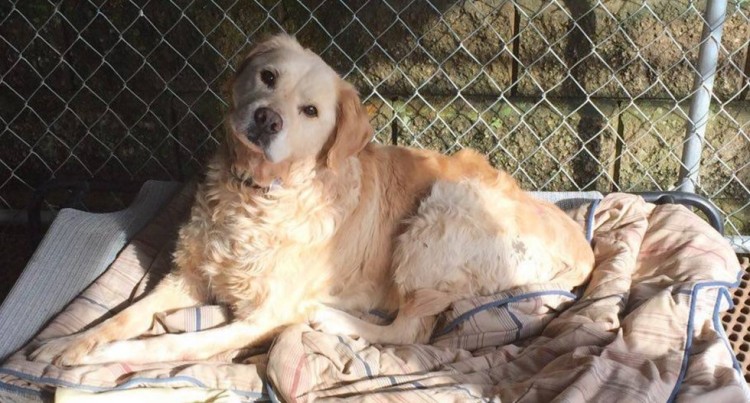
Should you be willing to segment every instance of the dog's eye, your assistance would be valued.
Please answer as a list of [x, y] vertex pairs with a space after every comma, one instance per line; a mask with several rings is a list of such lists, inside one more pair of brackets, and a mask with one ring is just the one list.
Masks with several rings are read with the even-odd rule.
[[311, 117], [317, 117], [318, 115], [318, 111], [316, 107], [311, 105], [307, 105], [309, 106], [303, 106], [302, 111], [306, 116]]
[[274, 88], [275, 82], [276, 77], [274, 73], [268, 70], [262, 70], [260, 74], [261, 81], [265, 84], [270, 88]]

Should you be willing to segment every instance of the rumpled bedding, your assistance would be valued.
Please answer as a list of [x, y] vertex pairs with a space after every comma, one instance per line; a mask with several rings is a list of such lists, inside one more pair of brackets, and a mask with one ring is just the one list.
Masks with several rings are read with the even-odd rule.
[[[267, 400], [296, 402], [353, 400], [385, 402], [417, 401], [622, 402], [628, 401], [651, 402], [709, 400], [720, 402], [750, 401], [750, 392], [724, 334], [719, 317], [732, 303], [728, 289], [735, 286], [742, 269], [732, 249], [720, 234], [686, 208], [678, 205], [654, 206], [631, 194], [611, 194], [601, 200], [587, 224], [589, 205], [569, 213], [583, 226], [592, 225], [596, 267], [588, 284], [575, 293], [552, 284], [533, 284], [492, 295], [457, 301], [441, 317], [429, 345], [377, 345], [360, 338], [320, 333], [303, 324], [287, 328], [270, 347], [229, 352], [205, 361], [131, 365], [124, 363], [64, 368], [27, 359], [37, 340], [73, 333], [120, 310], [152, 286], [166, 272], [177, 226], [189, 212], [193, 189], [187, 186], [121, 253], [108, 270], [62, 312], [29, 345], [12, 356], [0, 367], [0, 401], [19, 401], [31, 397], [49, 398], [57, 386], [96, 392], [142, 387], [163, 388], [197, 387], [228, 391], [245, 401]], [[205, 306], [158, 314], [149, 334], [198, 331], [226, 323], [228, 315], [220, 306]]]

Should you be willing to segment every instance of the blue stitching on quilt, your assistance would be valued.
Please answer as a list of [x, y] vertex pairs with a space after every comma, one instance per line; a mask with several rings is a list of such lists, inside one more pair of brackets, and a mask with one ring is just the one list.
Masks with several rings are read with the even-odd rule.
[[0, 390], [5, 390], [11, 392], [20, 394], [24, 396], [28, 396], [41, 397], [44, 392], [36, 390], [27, 388], [2, 382], [0, 382]]
[[585, 224], [585, 228], [586, 238], [590, 244], [593, 238], [595, 218], [595, 213], [598, 206], [601, 200], [600, 199], [596, 199], [591, 202], [586, 218]]
[[514, 341], [518, 341], [520, 339], [521, 335], [521, 331], [523, 327], [523, 324], [511, 310], [512, 309], [506, 309], [506, 311], [509, 315], [512, 321], [513, 321], [517, 328]]
[[469, 396], [474, 399], [476, 399], [483, 402], [489, 402], [490, 398], [475, 395], [472, 393], [466, 388], [460, 385], [454, 385], [453, 388], [458, 389], [462, 391]]
[[494, 301], [481, 305], [461, 314], [448, 324], [441, 330], [433, 334], [432, 338], [440, 337], [454, 330], [458, 325], [467, 320], [474, 315], [485, 310], [498, 307], [522, 300], [534, 298], [539, 296], [552, 295], [557, 295], [569, 298], [574, 300], [578, 298], [576, 295], [567, 291], [561, 290], [547, 290], [522, 294]]
[[368, 377], [369, 378], [373, 378], [371, 369], [365, 360], [360, 357], [353, 349], [349, 344], [344, 341], [343, 337], [339, 336], [337, 336], [339, 342], [345, 346], [351, 351], [355, 358], [363, 364]]
[[105, 310], [105, 312], [111, 315], [111, 309], [107, 306], [91, 298], [84, 296], [77, 297], [88, 302]]
[[[168, 378], [151, 378], [139, 377], [133, 378], [122, 384], [112, 388], [94, 386], [74, 383], [48, 377], [38, 377], [18, 371], [5, 368], [0, 368], [0, 373], [4, 373], [22, 379], [33, 382], [49, 384], [55, 386], [64, 386], [74, 389], [78, 389], [96, 392], [110, 391], [127, 389], [131, 384], [139, 382], [145, 382], [158, 384], [167, 383], [178, 381], [184, 381], [195, 385], [199, 387], [207, 388], [206, 385], [195, 378], [187, 376], [176, 376]], [[262, 393], [251, 391], [245, 391], [234, 389], [229, 390], [240, 395], [257, 399], [267, 397]]]
[[692, 347], [692, 342], [694, 326], [694, 322], [697, 294], [702, 288], [711, 287], [718, 287], [731, 288], [739, 285], [742, 272], [741, 270], [738, 274], [736, 283], [732, 283], [717, 281], [700, 282], [693, 284], [692, 292], [690, 298], [690, 307], [688, 320], [686, 340], [684, 349], [683, 358], [679, 375], [674, 387], [667, 401], [670, 403], [674, 401], [680, 389], [685, 378], [689, 359], [690, 351]]

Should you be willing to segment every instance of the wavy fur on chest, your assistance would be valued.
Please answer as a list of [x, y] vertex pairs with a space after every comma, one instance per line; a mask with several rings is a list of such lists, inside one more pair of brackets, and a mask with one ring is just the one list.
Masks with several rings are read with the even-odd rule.
[[[198, 187], [190, 220], [181, 230], [175, 257], [176, 264], [195, 285], [204, 285], [203, 294], [230, 305], [238, 317], [249, 316], [254, 308], [272, 298], [276, 298], [275, 290], [284, 290], [284, 298], [306, 299], [304, 295], [316, 287], [308, 282], [307, 287], [290, 287], [288, 282], [307, 278], [311, 265], [316, 264], [309, 260], [323, 253], [340, 224], [355, 207], [359, 197], [359, 177], [356, 165], [347, 170], [349, 174], [333, 178], [316, 176], [313, 169], [304, 169], [304, 164], [314, 164], [314, 161], [302, 161], [291, 172], [305, 173], [290, 176], [284, 185], [267, 191], [253, 188], [231, 176], [223, 160], [219, 157], [209, 167], [205, 181]], [[307, 280], [323, 282], [323, 278]], [[273, 283], [285, 283], [281, 287]]]

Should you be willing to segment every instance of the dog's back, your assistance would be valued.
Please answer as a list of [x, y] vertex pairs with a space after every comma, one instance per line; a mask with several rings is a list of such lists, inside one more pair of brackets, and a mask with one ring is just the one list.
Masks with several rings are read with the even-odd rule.
[[363, 178], [377, 184], [362, 197], [361, 203], [376, 203], [381, 214], [376, 219], [366, 216], [358, 217], [364, 222], [355, 222], [355, 227], [386, 226], [399, 229], [387, 231], [389, 237], [400, 236], [392, 268], [419, 265], [444, 268], [418, 277], [445, 277], [442, 283], [451, 284], [449, 272], [470, 265], [471, 259], [479, 259], [474, 265], [506, 271], [497, 281], [483, 282], [482, 287], [495, 290], [504, 289], [525, 283], [555, 281], [572, 288], [584, 282], [593, 266], [593, 253], [578, 225], [555, 205], [534, 199], [520, 189], [511, 176], [492, 167], [483, 155], [467, 148], [449, 157], [432, 151], [371, 145], [360, 156]]
[[[392, 289], [382, 297], [382, 309], [397, 308], [400, 313], [390, 326], [376, 326], [347, 315], [326, 310], [316, 316], [317, 327], [328, 332], [360, 335], [371, 342], [396, 344], [428, 341], [436, 315], [453, 301], [473, 296], [486, 295], [521, 285], [553, 282], [564, 288], [571, 289], [583, 283], [593, 268], [593, 253], [584, 237], [582, 228], [555, 206], [532, 198], [520, 189], [507, 173], [493, 169], [482, 155], [468, 149], [448, 157], [431, 151], [373, 145], [366, 148], [360, 156], [363, 180], [374, 184], [359, 202], [373, 207], [373, 211], [388, 212], [377, 216], [359, 215], [350, 224], [352, 228], [389, 228], [382, 232], [364, 231], [368, 236], [373, 233], [385, 234], [386, 239], [373, 239], [373, 245], [386, 245], [373, 254], [384, 266], [362, 264], [361, 278], [351, 277], [350, 284], [374, 282], [377, 277]], [[341, 238], [357, 244], [363, 231], [342, 233]], [[342, 305], [331, 304], [342, 309], [349, 308], [346, 295], [341, 294]], [[356, 293], [356, 285], [348, 290]]]

